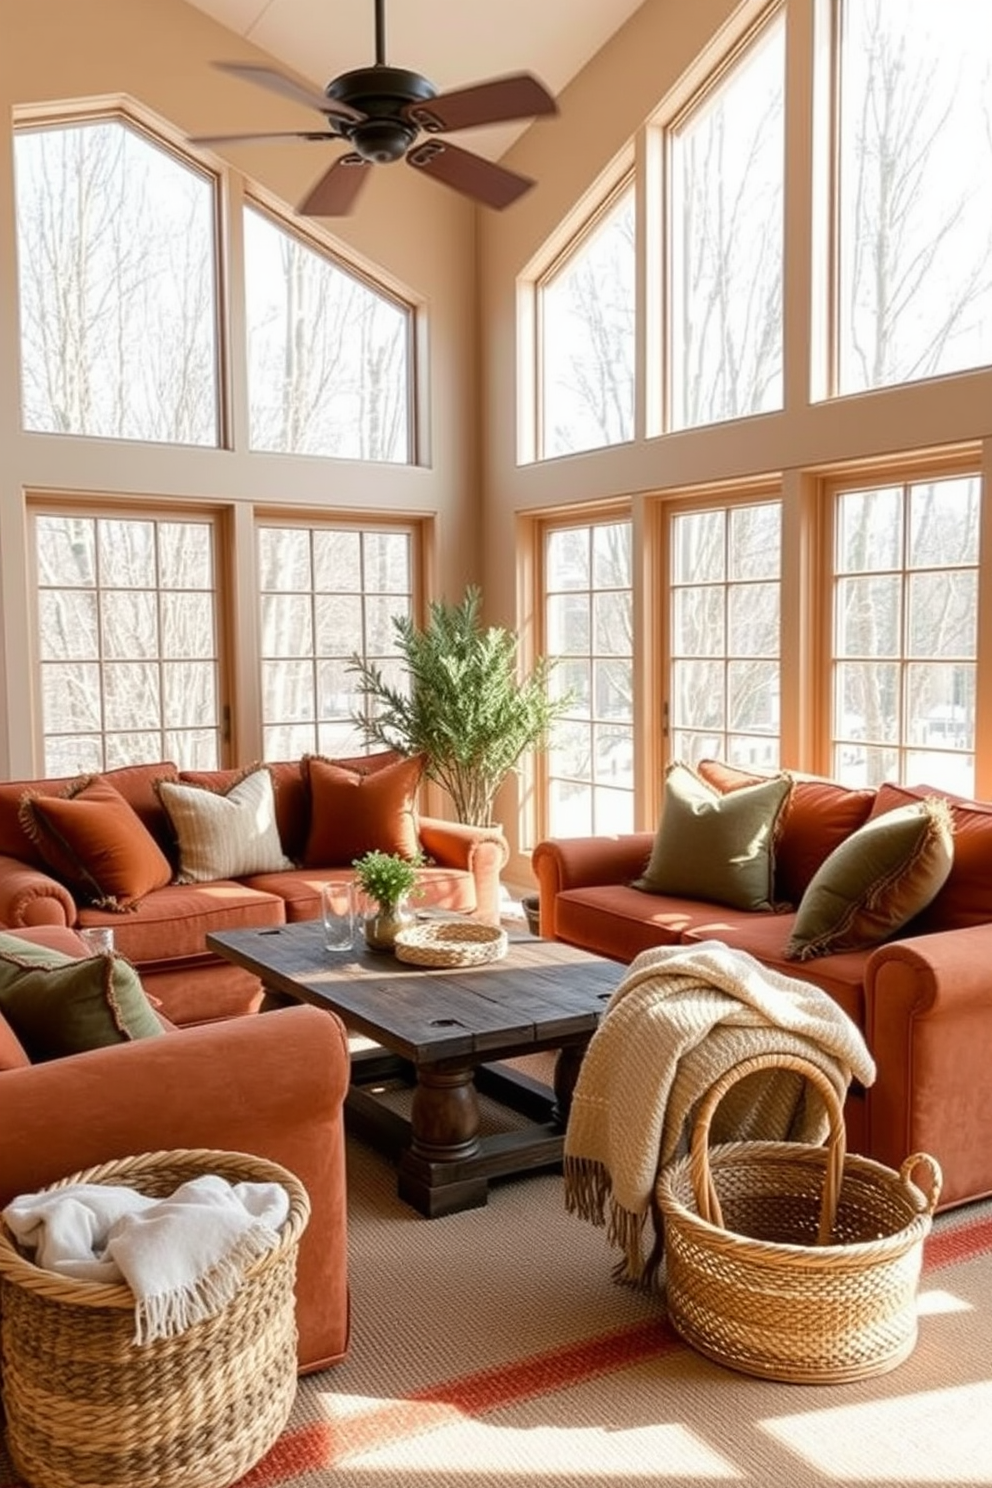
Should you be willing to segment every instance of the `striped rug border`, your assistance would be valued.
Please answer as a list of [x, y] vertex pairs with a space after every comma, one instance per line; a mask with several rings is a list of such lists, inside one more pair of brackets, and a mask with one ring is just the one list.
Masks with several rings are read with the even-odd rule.
[[[331, 1468], [365, 1451], [427, 1432], [466, 1417], [478, 1418], [504, 1407], [574, 1386], [596, 1377], [687, 1348], [661, 1316], [431, 1385], [402, 1399], [386, 1401], [354, 1416], [287, 1431], [260, 1463], [240, 1481], [236, 1488], [273, 1488], [310, 1472]], [[924, 1275], [992, 1251], [992, 1216], [932, 1232], [924, 1244]]]

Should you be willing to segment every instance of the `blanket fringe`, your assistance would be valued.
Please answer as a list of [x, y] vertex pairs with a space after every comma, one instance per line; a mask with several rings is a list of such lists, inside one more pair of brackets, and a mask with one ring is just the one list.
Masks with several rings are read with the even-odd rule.
[[609, 1173], [604, 1164], [593, 1159], [576, 1157], [566, 1154], [563, 1161], [565, 1210], [599, 1227], [606, 1225], [606, 1207], [612, 1187]]
[[136, 1301], [134, 1344], [147, 1344], [157, 1339], [176, 1337], [195, 1324], [218, 1316], [237, 1293], [248, 1266], [275, 1246], [279, 1237], [267, 1224], [258, 1223], [245, 1233], [223, 1259], [200, 1277], [195, 1284], [148, 1296]]

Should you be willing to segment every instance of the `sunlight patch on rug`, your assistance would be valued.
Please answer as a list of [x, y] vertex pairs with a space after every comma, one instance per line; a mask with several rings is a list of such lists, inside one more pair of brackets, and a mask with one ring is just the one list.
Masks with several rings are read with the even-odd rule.
[[[847, 1485], [879, 1483], [988, 1485], [992, 1468], [992, 1382], [984, 1380], [958, 1386], [860, 1402], [819, 1410], [809, 1410], [765, 1422], [765, 1429], [809, 1466], [815, 1467], [825, 1478]], [[946, 1428], [953, 1421], [953, 1432]]]

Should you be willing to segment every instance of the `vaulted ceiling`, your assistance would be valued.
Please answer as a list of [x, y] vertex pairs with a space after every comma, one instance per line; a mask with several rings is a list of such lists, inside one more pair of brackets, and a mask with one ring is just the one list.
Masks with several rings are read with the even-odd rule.
[[[535, 73], [556, 96], [639, 6], [643, 0], [384, 0], [385, 62], [424, 74], [442, 92], [496, 76], [521, 71]], [[321, 90], [330, 79], [347, 70], [370, 66], [375, 60], [375, 0], [189, 0], [196, 7]], [[527, 125], [523, 123], [472, 130], [468, 145], [475, 152], [496, 160]], [[250, 89], [246, 88], [245, 114], [231, 120], [231, 129], [251, 128]]]

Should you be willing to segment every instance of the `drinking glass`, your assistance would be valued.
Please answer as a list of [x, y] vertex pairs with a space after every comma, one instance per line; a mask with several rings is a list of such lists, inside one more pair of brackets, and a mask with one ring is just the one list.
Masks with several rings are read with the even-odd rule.
[[113, 952], [114, 946], [114, 931], [111, 926], [80, 928], [77, 932], [86, 943], [88, 955], [96, 955]]
[[321, 894], [325, 949], [334, 952], [347, 952], [353, 948], [356, 911], [354, 884], [348, 880], [327, 881], [322, 887]]

